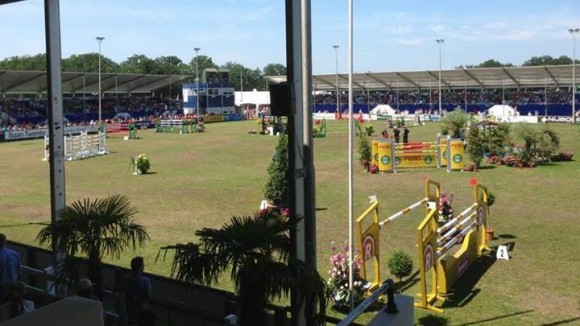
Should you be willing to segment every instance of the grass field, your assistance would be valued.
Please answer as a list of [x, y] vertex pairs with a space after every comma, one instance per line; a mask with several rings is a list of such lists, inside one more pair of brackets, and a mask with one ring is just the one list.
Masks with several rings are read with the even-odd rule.
[[[469, 178], [475, 178], [494, 193], [497, 201], [491, 209], [491, 225], [496, 231], [496, 238], [490, 245], [510, 245], [511, 261], [496, 261], [488, 257], [472, 266], [458, 282], [456, 294], [446, 305], [444, 314], [434, 316], [427, 311], [415, 310], [417, 323], [428, 325], [580, 325], [580, 260], [578, 252], [580, 240], [580, 181], [580, 129], [567, 125], [552, 125], [561, 138], [561, 149], [576, 152], [575, 161], [550, 164], [531, 169], [486, 166], [476, 173], [458, 172], [449, 173], [442, 169], [405, 170], [395, 174], [371, 175], [356, 167], [354, 177], [355, 216], [368, 207], [368, 196], [376, 194], [380, 202], [380, 217], [384, 218], [424, 197], [424, 179], [428, 177], [442, 184], [443, 192], [454, 193], [454, 208], [459, 211], [467, 207], [473, 199]], [[110, 262], [126, 266], [134, 254], [144, 255], [149, 272], [168, 275], [169, 261], [154, 261], [160, 247], [173, 243], [195, 241], [194, 231], [203, 227], [219, 227], [232, 215], [253, 215], [263, 197], [262, 189], [267, 177], [267, 168], [277, 141], [276, 137], [247, 134], [258, 127], [254, 121], [207, 124], [207, 132], [195, 134], [161, 134], [150, 130], [138, 132], [139, 140], [124, 141], [119, 135], [107, 139], [112, 154], [65, 164], [67, 203], [84, 198], [102, 197], [117, 193], [124, 193], [139, 210], [137, 221], [146, 226], [152, 241], [135, 253], [128, 251], [121, 260]], [[49, 164], [40, 160], [44, 157], [42, 140], [0, 143], [0, 232], [6, 233], [10, 240], [34, 244], [40, 226], [27, 223], [50, 221]], [[328, 122], [328, 137], [315, 140], [318, 266], [323, 277], [327, 277], [331, 241], [341, 243], [348, 239], [348, 180], [347, 123]], [[404, 216], [381, 231], [381, 260], [385, 262], [391, 251], [401, 249], [413, 255], [417, 270], [415, 229], [422, 218], [421, 209]], [[129, 158], [145, 152], [151, 160], [153, 173], [133, 177]], [[411, 128], [410, 141], [433, 141], [438, 130], [437, 123]], [[413, 296], [419, 291], [416, 274], [409, 282], [404, 293]], [[391, 277], [383, 262], [382, 278]], [[369, 320], [374, 315], [369, 313], [359, 320]], [[375, 130], [384, 127], [375, 122]]]

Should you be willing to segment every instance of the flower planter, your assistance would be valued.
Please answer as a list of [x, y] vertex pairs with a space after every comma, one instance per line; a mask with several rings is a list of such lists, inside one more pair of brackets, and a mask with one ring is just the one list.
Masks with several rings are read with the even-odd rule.
[[495, 230], [491, 228], [489, 228], [485, 231], [486, 235], [486, 240], [489, 241], [493, 240], [494, 238], [494, 234]]

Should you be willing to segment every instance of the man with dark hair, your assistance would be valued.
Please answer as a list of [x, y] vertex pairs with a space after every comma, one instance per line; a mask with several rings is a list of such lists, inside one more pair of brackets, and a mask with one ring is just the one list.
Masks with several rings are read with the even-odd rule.
[[140, 313], [148, 308], [149, 302], [151, 295], [152, 287], [150, 279], [144, 276], [143, 277], [144, 265], [144, 258], [139, 256], [133, 258], [131, 261], [131, 274], [122, 282], [121, 289], [122, 293], [121, 294], [124, 298], [124, 302], [127, 325], [138, 325], [138, 317]]
[[12, 284], [16, 282], [20, 279], [20, 272], [21, 264], [20, 255], [16, 251], [12, 250], [6, 248], [7, 238], [4, 234], [0, 233], [0, 303], [4, 303], [8, 300], [8, 296], [9, 290]]

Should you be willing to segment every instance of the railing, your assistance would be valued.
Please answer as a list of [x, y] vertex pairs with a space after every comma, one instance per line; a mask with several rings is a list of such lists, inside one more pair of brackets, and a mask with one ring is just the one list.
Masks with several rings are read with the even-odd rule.
[[391, 279], [387, 279], [378, 289], [373, 292], [373, 294], [361, 303], [348, 314], [337, 326], [345, 326], [349, 325], [357, 318], [368, 308], [377, 301], [380, 296], [386, 293], [387, 295], [387, 304], [384, 310], [385, 312], [390, 314], [399, 312], [395, 304], [394, 295], [394, 283]]

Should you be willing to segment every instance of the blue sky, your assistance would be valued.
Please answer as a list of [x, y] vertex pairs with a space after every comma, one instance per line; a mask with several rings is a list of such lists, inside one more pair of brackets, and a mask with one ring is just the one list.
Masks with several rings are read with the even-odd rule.
[[[442, 68], [449, 69], [465, 64], [476, 64], [492, 59], [519, 65], [532, 56], [550, 55], [556, 57], [564, 54], [572, 58], [573, 40], [567, 29], [580, 26], [580, 0], [541, 1], [537, 0], [354, 0], [354, 72], [437, 70], [439, 65], [438, 46], [434, 39], [445, 39], [442, 48]], [[201, 47], [200, 53], [211, 57], [215, 63], [237, 62], [251, 69], [262, 68], [269, 63], [285, 63], [285, 46], [284, 1], [280, 0], [85, 0], [60, 0], [62, 48], [62, 57], [99, 51], [95, 36], [103, 36], [102, 54], [119, 63], [134, 54], [144, 54], [151, 58], [162, 56], [175, 55], [187, 63], [194, 55], [194, 47]], [[338, 59], [340, 73], [348, 73], [348, 0], [312, 0], [312, 41], [313, 73], [318, 74], [335, 74], [335, 51], [331, 45], [339, 45]], [[33, 55], [45, 52], [43, 0], [29, 0], [0, 6], [0, 60], [12, 56]]]

